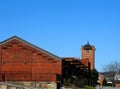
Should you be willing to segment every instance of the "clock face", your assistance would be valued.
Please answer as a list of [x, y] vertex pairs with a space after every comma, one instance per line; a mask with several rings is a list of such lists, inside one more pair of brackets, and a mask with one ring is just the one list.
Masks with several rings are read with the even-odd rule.
[[87, 55], [89, 52], [89, 50], [86, 50]]

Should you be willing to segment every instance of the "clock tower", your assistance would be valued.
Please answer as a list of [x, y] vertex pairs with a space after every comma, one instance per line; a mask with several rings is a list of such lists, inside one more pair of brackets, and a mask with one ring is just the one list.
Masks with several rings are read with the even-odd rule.
[[95, 50], [96, 50], [94, 46], [90, 45], [88, 41], [88, 43], [86, 45], [82, 46], [81, 50], [82, 52], [82, 60], [87, 59], [89, 59], [90, 66], [90, 70], [94, 70], [94, 68], [95, 64], [94, 66], [95, 58]]

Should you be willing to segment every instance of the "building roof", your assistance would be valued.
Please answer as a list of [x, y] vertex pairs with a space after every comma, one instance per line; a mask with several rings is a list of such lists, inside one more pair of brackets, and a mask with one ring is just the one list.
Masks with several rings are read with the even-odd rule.
[[30, 43], [25, 40], [24, 40], [21, 38], [17, 36], [12, 36], [12, 37], [1, 42], [0, 41], [0, 45], [1, 45], [10, 41], [14, 39], [16, 39], [26, 44], [27, 45], [29, 45], [31, 47], [35, 48], [35, 49], [44, 53], [60, 61], [61, 61], [61, 58], [43, 49], [37, 46]]
[[84, 50], [92, 50], [92, 47], [89, 43], [88, 41], [86, 45], [84, 45]]
[[117, 71], [114, 78], [115, 81], [120, 82], [120, 71]]

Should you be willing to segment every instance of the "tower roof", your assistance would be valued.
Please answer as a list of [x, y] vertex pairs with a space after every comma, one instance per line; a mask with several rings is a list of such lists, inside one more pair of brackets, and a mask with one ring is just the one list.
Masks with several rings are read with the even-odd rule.
[[92, 47], [89, 43], [88, 41], [86, 45], [84, 45], [84, 50], [92, 50]]

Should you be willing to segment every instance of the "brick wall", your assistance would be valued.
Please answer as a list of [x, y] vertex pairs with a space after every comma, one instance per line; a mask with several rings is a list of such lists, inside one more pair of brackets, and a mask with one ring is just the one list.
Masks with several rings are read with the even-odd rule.
[[37, 50], [30, 46], [16, 39], [14, 39], [0, 45], [0, 80], [15, 81], [57, 81], [57, 75], [61, 75], [61, 62], [56, 59], [55, 58], [48, 55], [38, 50]]
[[95, 59], [94, 61], [95, 55], [95, 48], [96, 47], [92, 46], [92, 50], [84, 50], [84, 46], [83, 45], [81, 49], [82, 53], [82, 59], [89, 59], [90, 65], [90, 69], [93, 70], [94, 68], [94, 63]]

